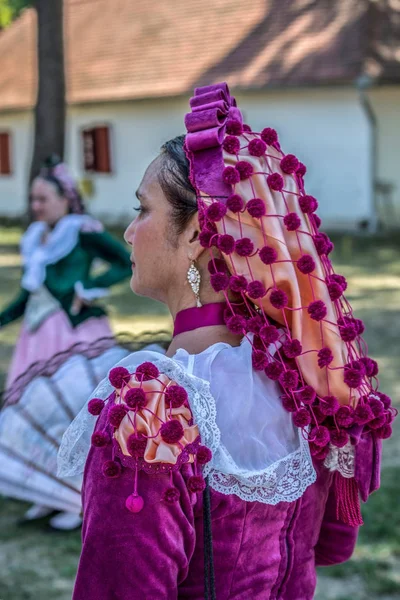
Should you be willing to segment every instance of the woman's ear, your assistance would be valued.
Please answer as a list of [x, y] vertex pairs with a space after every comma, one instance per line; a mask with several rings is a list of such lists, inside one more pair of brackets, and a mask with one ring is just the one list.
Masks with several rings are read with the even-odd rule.
[[198, 218], [198, 213], [196, 212], [190, 220], [186, 228], [184, 233], [185, 239], [185, 243], [187, 247], [188, 253], [192, 260], [196, 261], [203, 253], [205, 249], [200, 243], [199, 235], [200, 233], [200, 226]]

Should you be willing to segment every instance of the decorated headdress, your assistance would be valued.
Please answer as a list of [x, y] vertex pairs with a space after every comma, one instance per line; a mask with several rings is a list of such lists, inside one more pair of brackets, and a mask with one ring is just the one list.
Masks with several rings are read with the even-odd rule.
[[53, 155], [46, 160], [44, 165], [40, 171], [39, 176], [55, 184], [61, 193], [68, 199], [69, 205], [70, 213], [75, 214], [83, 214], [85, 210], [81, 195], [78, 189], [77, 184], [70, 171], [67, 165], [63, 162], [55, 155]]
[[[334, 247], [328, 236], [320, 230], [321, 222], [316, 213], [318, 201], [304, 190], [306, 167], [292, 154], [283, 154], [275, 130], [269, 127], [255, 133], [245, 124], [227, 85], [223, 83], [196, 89], [190, 101], [191, 111], [185, 118], [187, 130], [185, 149], [191, 165], [191, 180], [197, 194], [201, 229], [200, 242], [210, 253], [211, 283], [215, 291], [224, 293], [228, 307], [225, 324], [233, 333], [246, 335], [253, 344], [253, 368], [265, 372], [270, 379], [279, 381], [283, 390], [282, 403], [293, 415], [294, 424], [303, 429], [309, 441], [312, 455], [330, 465], [352, 455], [342, 450], [357, 442], [371, 454], [375, 452], [380, 439], [391, 436], [391, 424], [396, 413], [388, 396], [378, 391], [378, 364], [367, 356], [367, 348], [362, 336], [364, 329], [362, 321], [354, 317], [351, 307], [344, 296], [347, 284], [343, 276], [334, 273], [329, 255]], [[339, 516], [353, 524], [361, 522], [358, 499], [358, 486], [364, 499], [379, 485], [376, 476], [367, 481], [348, 463], [339, 482]], [[231, 302], [232, 292], [240, 301]], [[277, 349], [271, 356], [271, 345]], [[225, 261], [216, 258], [221, 253]]]

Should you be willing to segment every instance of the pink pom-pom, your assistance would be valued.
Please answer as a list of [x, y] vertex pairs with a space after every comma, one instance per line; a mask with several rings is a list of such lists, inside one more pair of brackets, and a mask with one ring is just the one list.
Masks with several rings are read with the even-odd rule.
[[139, 433], [140, 434], [133, 434], [128, 437], [127, 442], [127, 449], [130, 455], [135, 458], [141, 458], [144, 456], [147, 444], [147, 439], [143, 434]]
[[265, 373], [270, 380], [274, 381], [278, 381], [280, 377], [283, 372], [283, 367], [280, 363], [276, 362], [272, 362], [267, 365], [265, 369]]
[[278, 142], [278, 136], [276, 130], [268, 127], [269, 128], [264, 128], [261, 133], [261, 139], [268, 145], [272, 145]]
[[250, 141], [248, 146], [248, 150], [249, 154], [253, 156], [260, 157], [266, 152], [267, 146], [267, 145], [264, 140], [256, 138]]
[[315, 400], [316, 396], [316, 392], [315, 391], [312, 387], [307, 385], [301, 390], [297, 394], [299, 399], [303, 404], [308, 405], [312, 405]]
[[237, 136], [241, 135], [243, 132], [243, 127], [240, 121], [239, 121], [235, 119], [228, 119], [226, 125], [226, 130], [227, 134]]
[[288, 395], [284, 395], [283, 397], [282, 395], [282, 405], [283, 407], [287, 412], [294, 413], [298, 410], [298, 408], [295, 401], [293, 397]]
[[134, 410], [140, 410], [145, 407], [147, 402], [145, 392], [140, 388], [134, 388], [128, 390], [125, 395], [124, 399], [128, 407]]
[[232, 194], [234, 195], [229, 196], [226, 203], [227, 209], [229, 209], [231, 212], [236, 213], [240, 212], [244, 207], [244, 202], [241, 196], [237, 194]]
[[108, 416], [109, 422], [113, 427], [118, 428], [127, 413], [126, 408], [122, 404], [118, 404], [111, 407], [109, 411]]
[[304, 254], [297, 262], [297, 266], [300, 272], [304, 274], [308, 274], [314, 271], [316, 266], [315, 262], [311, 255]]
[[332, 274], [327, 277], [327, 283], [336, 283], [341, 287], [343, 292], [347, 289], [347, 282], [344, 276], [337, 274]]
[[310, 214], [314, 213], [317, 209], [318, 207], [318, 203], [316, 199], [312, 196], [308, 195], [304, 195], [299, 198], [299, 205], [302, 212], [306, 214]]
[[334, 301], [338, 300], [342, 295], [343, 293], [342, 287], [337, 283], [336, 282], [332, 282], [327, 285], [329, 295], [331, 300]]
[[322, 448], [317, 446], [311, 442], [310, 443], [310, 452], [314, 459], [314, 460], [323, 461], [325, 460], [329, 453], [329, 446], [322, 447]]
[[259, 334], [260, 330], [263, 325], [263, 321], [259, 315], [258, 315], [251, 317], [247, 322], [247, 331], [251, 333], [258, 334]]
[[280, 335], [278, 329], [274, 326], [264, 325], [259, 329], [259, 334], [262, 340], [268, 344], [270, 344], [274, 343], [279, 339]]
[[340, 406], [335, 416], [336, 423], [340, 427], [347, 428], [351, 427], [354, 423], [354, 409], [349, 406]]
[[222, 174], [222, 178], [225, 183], [230, 185], [234, 185], [240, 182], [240, 173], [234, 168], [236, 167], [228, 166], [226, 167], [225, 167]]
[[238, 138], [234, 136], [230, 135], [226, 136], [223, 142], [223, 148], [227, 153], [232, 154], [238, 154], [240, 150], [240, 142]]
[[359, 425], [364, 425], [368, 423], [369, 421], [373, 420], [374, 416], [372, 411], [368, 405], [360, 403], [356, 408], [354, 414], [354, 421]]
[[125, 505], [128, 510], [133, 513], [138, 513], [142, 510], [144, 505], [144, 501], [142, 497], [136, 494], [131, 494], [126, 500]]
[[353, 321], [354, 323], [358, 334], [361, 335], [365, 331], [365, 327], [363, 321], [359, 319], [354, 319]]
[[387, 395], [381, 392], [377, 392], [377, 394], [382, 402], [385, 408], [388, 409], [391, 405], [391, 398]]
[[249, 178], [253, 173], [254, 169], [252, 164], [246, 161], [238, 161], [235, 166], [236, 170], [239, 172], [240, 176], [240, 180], [245, 180]]
[[175, 409], [179, 408], [185, 404], [188, 400], [188, 396], [186, 390], [181, 386], [175, 385], [171, 385], [166, 389], [165, 394], [165, 400], [168, 406]]
[[157, 379], [159, 376], [159, 371], [157, 367], [153, 363], [149, 362], [145, 362], [137, 367], [136, 372], [136, 377], [144, 381], [148, 381], [153, 379]]
[[130, 377], [130, 373], [126, 368], [122, 367], [114, 367], [109, 374], [109, 380], [112, 386], [116, 388], [116, 389], [120, 389], [129, 381]]
[[313, 430], [310, 437], [313, 442], [315, 446], [322, 447], [326, 446], [329, 443], [330, 439], [330, 434], [328, 429], [324, 426], [319, 426]]
[[349, 439], [349, 435], [346, 431], [342, 430], [338, 430], [334, 429], [335, 430], [332, 430], [330, 435], [331, 437], [331, 443], [337, 447], [339, 447], [339, 448], [343, 447], [348, 443]]
[[238, 255], [242, 257], [246, 257], [251, 255], [254, 251], [254, 245], [250, 238], [245, 237], [240, 239], [236, 241], [235, 246], [235, 250]]
[[205, 248], [209, 248], [211, 245], [211, 241], [214, 234], [210, 231], [207, 230], [203, 230], [199, 235], [199, 239], [201, 246]]
[[233, 275], [230, 279], [229, 285], [231, 290], [236, 293], [238, 293], [243, 292], [247, 290], [247, 281], [245, 277], [241, 275], [237, 276]]
[[387, 424], [380, 428], [375, 431], [375, 435], [380, 439], [386, 439], [390, 438], [393, 432], [390, 424]]
[[94, 398], [89, 401], [88, 406], [88, 412], [94, 416], [98, 416], [104, 408], [105, 404], [103, 400], [99, 398]]
[[288, 389], [292, 389], [296, 388], [298, 384], [299, 378], [298, 372], [294, 370], [288, 370], [284, 372], [283, 372], [279, 378], [279, 381], [284, 388]]
[[297, 169], [296, 174], [301, 177], [304, 177], [307, 171], [307, 169], [305, 165], [302, 163], [300, 161]]
[[221, 220], [225, 215], [227, 211], [226, 207], [223, 203], [219, 202], [213, 202], [212, 204], [207, 207], [206, 215], [209, 220], [213, 222], [216, 222]]
[[108, 460], [103, 464], [102, 469], [103, 475], [108, 478], [115, 479], [113, 478], [117, 478], [121, 475], [122, 469], [120, 463], [117, 462], [112, 460]]
[[327, 310], [326, 306], [323, 301], [319, 300], [318, 300], [309, 304], [307, 311], [311, 318], [312, 319], [319, 322], [325, 318], [327, 314]]
[[99, 431], [95, 431], [91, 437], [91, 442], [93, 446], [98, 448], [107, 446], [109, 444], [110, 440], [109, 436], [107, 433]]
[[281, 309], [285, 308], [288, 304], [288, 297], [286, 293], [282, 290], [276, 289], [271, 292], [270, 297], [270, 301], [273, 307], [277, 309]]
[[333, 245], [330, 240], [328, 236], [324, 233], [318, 233], [312, 237], [318, 254], [321, 256], [325, 254], [327, 255], [333, 250]]
[[357, 332], [355, 327], [354, 324], [350, 323], [344, 326], [340, 327], [339, 328], [340, 335], [342, 340], [346, 342], [350, 342], [354, 341], [357, 337]]
[[371, 398], [369, 402], [369, 405], [375, 417], [378, 417], [384, 414], [385, 410], [385, 408], [381, 400], [376, 398]]
[[286, 342], [283, 346], [283, 351], [285, 355], [289, 358], [295, 358], [301, 355], [302, 353], [302, 346], [299, 340], [297, 339], [293, 339], [291, 340]]
[[321, 369], [328, 366], [333, 360], [334, 358], [332, 352], [329, 347], [323, 347], [318, 353], [318, 365]]
[[192, 476], [188, 479], [187, 486], [190, 492], [194, 493], [198, 493], [203, 492], [206, 486], [205, 480], [200, 476], [194, 476], [196, 475]]
[[301, 225], [301, 221], [297, 214], [293, 212], [292, 213], [288, 213], [284, 218], [283, 220], [286, 227], [288, 231], [293, 231], [297, 230], [300, 226]]
[[219, 249], [220, 250], [225, 254], [229, 255], [230, 254], [234, 251], [235, 247], [235, 242], [234, 237], [228, 234], [224, 234], [219, 236], [217, 245]]
[[223, 273], [214, 273], [216, 274], [211, 275], [210, 280], [212, 286], [214, 290], [214, 291], [219, 292], [228, 289], [230, 280], [228, 275]]
[[357, 388], [361, 385], [363, 376], [362, 371], [361, 373], [358, 369], [352, 368], [345, 368], [344, 373], [344, 381], [349, 387], [353, 389]]
[[340, 405], [338, 399], [334, 396], [330, 395], [322, 398], [319, 406], [321, 413], [327, 416], [331, 416], [337, 413], [339, 409]]
[[204, 465], [211, 461], [212, 457], [212, 453], [210, 449], [204, 445], [200, 445], [198, 449], [197, 454], [197, 460], [198, 464], [203, 465]]
[[303, 408], [298, 409], [293, 415], [293, 421], [294, 425], [300, 428], [302, 428], [308, 426], [311, 422], [311, 417], [307, 409]]
[[208, 270], [210, 274], [221, 273], [225, 273], [227, 269], [226, 262], [222, 259], [214, 258], [208, 262]]
[[273, 173], [267, 176], [267, 184], [271, 190], [281, 192], [283, 189], [284, 185], [284, 181], [282, 177], [279, 173]]
[[162, 425], [160, 429], [160, 434], [163, 440], [164, 441], [169, 444], [173, 444], [180, 441], [184, 434], [184, 430], [182, 425], [179, 421], [175, 419], [171, 419]]
[[265, 204], [263, 200], [259, 198], [253, 198], [248, 202], [246, 207], [249, 214], [254, 218], [259, 218], [263, 217], [266, 213], [266, 208]]
[[292, 154], [288, 154], [282, 158], [280, 162], [280, 166], [283, 172], [287, 174], [292, 174], [296, 172], [299, 166], [299, 162], [297, 158], [297, 157]]
[[378, 364], [375, 360], [368, 358], [370, 357], [362, 357], [364, 358], [360, 358], [360, 362], [361, 362], [365, 365], [366, 373], [368, 377], [376, 377], [377, 374], [378, 376], [379, 370]]
[[179, 490], [175, 487], [172, 486], [163, 491], [162, 500], [168, 504], [172, 504], [178, 501], [180, 497], [180, 493]]
[[234, 334], [238, 335], [244, 333], [244, 332], [246, 328], [246, 320], [242, 317], [238, 315], [230, 317], [226, 322], [226, 325], [229, 330], [230, 331]]
[[374, 418], [373, 420], [368, 423], [368, 427], [372, 430], [380, 429], [380, 428], [386, 424], [386, 416], [387, 415], [383, 414], [379, 416]]
[[255, 370], [259, 371], [264, 370], [267, 366], [269, 361], [268, 357], [266, 353], [260, 350], [253, 350], [252, 355], [252, 365]]
[[266, 290], [264, 286], [261, 281], [256, 280], [251, 282], [248, 285], [247, 292], [250, 298], [255, 299], [257, 299], [265, 296], [266, 294]]
[[278, 257], [277, 251], [272, 247], [268, 246], [263, 246], [265, 247], [261, 248], [259, 252], [259, 256], [261, 260], [264, 264], [269, 265], [275, 263]]
[[243, 132], [250, 132], [250, 133], [252, 132], [251, 127], [247, 124], [243, 124]]

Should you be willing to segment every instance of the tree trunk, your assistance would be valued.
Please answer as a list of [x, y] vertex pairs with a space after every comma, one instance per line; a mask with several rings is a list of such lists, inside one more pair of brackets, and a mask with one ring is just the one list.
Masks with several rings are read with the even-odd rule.
[[63, 158], [64, 151], [66, 107], [65, 92], [64, 54], [63, 21], [63, 0], [35, 0], [33, 4], [37, 11], [38, 23], [37, 33], [38, 47], [38, 93], [35, 111], [35, 129], [33, 155], [30, 174], [30, 182], [39, 172], [44, 160], [52, 154], [56, 154]]

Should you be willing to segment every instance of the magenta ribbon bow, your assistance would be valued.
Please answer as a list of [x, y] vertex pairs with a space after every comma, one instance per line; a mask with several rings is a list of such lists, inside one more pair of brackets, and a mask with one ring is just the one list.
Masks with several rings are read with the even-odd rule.
[[227, 122], [232, 119], [242, 123], [242, 116], [240, 111], [237, 107], [235, 98], [230, 95], [227, 83], [220, 83], [213, 85], [196, 88], [193, 96], [190, 101], [191, 112], [185, 116], [185, 123], [187, 130], [185, 142], [185, 149], [191, 165], [191, 181], [197, 191], [214, 197], [219, 196], [228, 197], [232, 192], [232, 187], [222, 181], [222, 174], [224, 167], [222, 144], [224, 139]]

